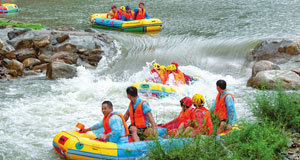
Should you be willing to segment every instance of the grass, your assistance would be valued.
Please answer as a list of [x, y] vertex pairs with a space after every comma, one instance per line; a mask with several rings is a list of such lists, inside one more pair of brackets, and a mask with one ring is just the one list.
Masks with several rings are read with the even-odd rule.
[[21, 28], [25, 28], [38, 29], [42, 29], [43, 27], [43, 25], [39, 24], [21, 24], [8, 22], [1, 20], [0, 21], [0, 26], [12, 26]]

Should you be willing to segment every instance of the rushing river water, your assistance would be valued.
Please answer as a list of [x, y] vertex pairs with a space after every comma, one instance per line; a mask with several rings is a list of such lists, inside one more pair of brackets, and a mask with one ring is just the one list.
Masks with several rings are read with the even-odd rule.
[[[249, 1], [243, 0], [204, 0], [200, 1], [194, 0], [170, 0], [166, 1], [154, 0], [145, 2], [147, 10], [151, 17], [160, 18], [163, 22], [163, 29], [160, 33], [152, 34], [137, 34], [100, 30], [112, 37], [119, 48], [119, 52], [113, 61], [102, 60], [96, 70], [90, 70], [78, 66], [78, 76], [72, 79], [48, 80], [44, 74], [13, 80], [0, 80], [0, 159], [59, 159], [52, 147], [52, 139], [59, 132], [63, 130], [74, 130], [77, 122], [90, 126], [99, 121], [102, 117], [100, 103], [105, 100], [111, 100], [116, 110], [124, 113], [129, 102], [125, 91], [132, 83], [143, 80], [149, 71], [149, 63], [153, 61], [166, 65], [174, 61], [178, 62], [181, 70], [190, 75], [197, 75], [202, 78], [191, 86], [184, 87], [187, 96], [191, 96], [195, 93], [201, 93], [206, 96], [207, 106], [211, 104], [217, 93], [215, 83], [219, 79], [225, 79], [228, 84], [228, 89], [236, 95], [236, 108], [239, 119], [252, 119], [247, 104], [249, 97], [255, 90], [246, 86], [247, 79], [251, 76], [251, 66], [245, 66], [246, 55], [259, 41], [267, 39], [280, 39], [284, 38], [295, 39], [300, 33], [300, 20], [299, 16], [300, 0], [294, 0], [285, 1], [279, 0], [253, 0]], [[7, 15], [6, 18], [33, 23], [41, 23], [46, 27], [55, 28], [59, 26], [70, 26], [80, 29], [89, 28], [89, 16], [94, 13], [107, 12], [113, 2], [117, 5], [126, 4], [136, 7], [139, 1], [70, 0], [24, 0], [20, 1], [12, 0], [6, 0], [5, 2], [16, 3], [21, 10], [15, 15]], [[150, 103], [156, 122], [161, 123], [171, 120], [180, 110], [179, 101], [182, 96], [171, 96], [163, 99], [144, 97]]]

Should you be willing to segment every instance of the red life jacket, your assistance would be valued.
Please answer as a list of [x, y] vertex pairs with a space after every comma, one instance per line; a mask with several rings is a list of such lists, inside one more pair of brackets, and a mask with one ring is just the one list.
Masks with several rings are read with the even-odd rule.
[[227, 95], [230, 95], [232, 98], [234, 102], [234, 98], [233, 94], [229, 93], [226, 93], [224, 96], [220, 97], [221, 94], [219, 92], [216, 98], [216, 103], [214, 113], [220, 121], [221, 120], [227, 120], [227, 111], [225, 103], [225, 98], [226, 100]]
[[124, 12], [124, 15], [127, 20], [128, 19], [133, 19], [134, 17], [134, 12], [132, 11], [128, 12], [130, 13]]
[[185, 111], [182, 109], [179, 115], [178, 116], [178, 117], [171, 121], [163, 125], [167, 128], [170, 129], [177, 129], [181, 123], [185, 123], [185, 124], [189, 122], [190, 119], [191, 121], [191, 116], [193, 109], [191, 108], [189, 108]]
[[[193, 110], [192, 116], [193, 124], [193, 128], [197, 130], [198, 129], [203, 128], [206, 133], [207, 134], [211, 135], [213, 132], [213, 126], [209, 110], [208, 111], [205, 107], [201, 107]], [[205, 124], [202, 123], [205, 122]]]
[[109, 120], [112, 115], [117, 115], [122, 119], [123, 125], [125, 129], [125, 136], [128, 136], [129, 133], [127, 125], [123, 116], [121, 113], [110, 113], [109, 115], [103, 118], [103, 126], [105, 130], [104, 134], [107, 134], [111, 132], [111, 129], [109, 125]]
[[144, 115], [142, 107], [143, 103], [148, 102], [144, 101], [140, 101], [137, 105], [136, 109], [135, 110], [134, 112], [132, 102], [130, 103], [129, 108], [130, 117], [131, 123], [132, 126], [136, 126], [138, 128], [145, 128], [147, 127], [146, 122], [145, 115]]
[[136, 20], [144, 19], [146, 14], [146, 13], [145, 9], [142, 9], [138, 11], [136, 18]]

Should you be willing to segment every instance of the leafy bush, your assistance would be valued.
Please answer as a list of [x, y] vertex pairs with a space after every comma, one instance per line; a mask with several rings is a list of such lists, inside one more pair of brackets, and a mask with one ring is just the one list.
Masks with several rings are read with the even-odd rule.
[[264, 91], [256, 93], [254, 97], [254, 103], [250, 103], [253, 115], [265, 122], [273, 122], [282, 127], [297, 129], [299, 129], [300, 127], [300, 98], [299, 93], [295, 92], [296, 91], [291, 92], [287, 92], [285, 91], [281, 88], [280, 88], [275, 91], [272, 92], [268, 91]]

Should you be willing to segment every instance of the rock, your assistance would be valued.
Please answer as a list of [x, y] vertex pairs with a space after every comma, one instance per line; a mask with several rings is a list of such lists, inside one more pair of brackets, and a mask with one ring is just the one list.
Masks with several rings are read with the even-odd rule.
[[297, 40], [293, 42], [287, 46], [286, 53], [290, 54], [291, 55], [296, 55], [300, 54], [300, 41], [298, 40]]
[[46, 70], [47, 69], [47, 65], [50, 63], [43, 63], [45, 64], [35, 65], [33, 68], [33, 70]]
[[276, 41], [270, 41], [266, 40], [258, 44], [253, 50], [250, 54], [249, 58], [255, 61], [266, 60], [270, 61], [274, 63], [279, 64], [286, 63], [291, 57], [290, 55], [285, 52], [288, 45], [290, 45], [293, 41], [288, 40]]
[[280, 70], [280, 67], [277, 65], [269, 61], [263, 60], [257, 62], [253, 65], [252, 70], [252, 76], [255, 76], [258, 72], [266, 70]]
[[41, 62], [42, 63], [47, 63], [51, 62], [50, 58], [51, 57], [43, 53], [39, 55], [38, 58]]
[[38, 75], [39, 74], [35, 71], [30, 70], [28, 71], [24, 71], [24, 76]]
[[30, 58], [36, 58], [36, 51], [34, 49], [30, 48], [24, 48], [26, 49], [21, 49], [16, 51], [16, 56], [18, 61], [19, 60], [21, 62], [23, 62], [25, 59]]
[[52, 63], [48, 63], [47, 70], [46, 74], [48, 78], [52, 79], [63, 78], [71, 78], [75, 76], [76, 76], [77, 71], [75, 67], [71, 65], [67, 64], [64, 63], [59, 61], [56, 61]]
[[1, 51], [4, 46], [5, 45], [3, 41], [0, 39], [0, 49]]
[[2, 66], [7, 67], [11, 60], [10, 60], [6, 58], [2, 60], [1, 63]]
[[16, 70], [17, 71], [17, 75], [21, 76], [23, 74], [24, 68], [23, 64], [20, 62], [16, 60], [12, 60], [8, 63], [7, 68], [7, 69], [12, 70]]
[[102, 55], [98, 54], [94, 55], [90, 55], [88, 58], [89, 65], [90, 64], [94, 66], [97, 66], [99, 62], [102, 58]]
[[300, 76], [294, 72], [290, 71], [278, 70], [267, 70], [265, 71], [261, 71], [257, 73], [253, 80], [249, 85], [253, 87], [263, 88], [264, 87], [268, 89], [273, 89], [282, 85], [283, 88], [288, 89], [299, 89], [300, 87]]
[[61, 27], [59, 27], [55, 30], [62, 31], [73, 31], [77, 30], [73, 27], [59, 26]]
[[68, 34], [64, 34], [60, 36], [59, 36], [56, 38], [57, 42], [61, 43], [68, 39], [69, 39], [69, 35]]
[[11, 75], [13, 77], [17, 77], [18, 76], [18, 72], [15, 70], [7, 70], [7, 73]]
[[92, 28], [89, 28], [84, 30], [86, 32], [93, 33], [97, 33], [98, 31]]
[[71, 64], [76, 64], [78, 57], [79, 56], [75, 53], [65, 52], [58, 52], [51, 56], [51, 61], [60, 60], [58, 59], [63, 59], [66, 63]]
[[8, 74], [5, 75], [7, 79], [12, 79], [13, 78], [12, 75]]
[[16, 59], [16, 52], [14, 51], [12, 51], [5, 55], [6, 58], [11, 59]]
[[300, 68], [296, 69], [293, 69], [290, 71], [294, 72], [300, 76]]
[[64, 51], [72, 53], [75, 53], [76, 52], [76, 48], [77, 48], [75, 45], [71, 44], [66, 44], [62, 45], [56, 49], [57, 52]]
[[14, 47], [16, 50], [26, 48], [32, 48], [33, 46], [33, 41], [29, 39], [25, 39], [17, 41], [14, 45]]
[[22, 62], [24, 66], [24, 68], [30, 67], [31, 68], [36, 65], [40, 64], [42, 62], [38, 59], [34, 58], [28, 58], [26, 59]]
[[90, 51], [89, 54], [90, 55], [103, 54], [105, 52], [103, 50], [99, 49], [94, 49]]
[[46, 46], [50, 44], [50, 37], [49, 36], [45, 36], [45, 37], [34, 39], [33, 38], [33, 43], [36, 48], [41, 48]]
[[32, 30], [33, 29], [18, 29], [8, 32], [8, 37], [10, 40], [22, 34]]
[[87, 49], [81, 48], [77, 50], [79, 51], [76, 53], [80, 54], [83, 54], [87, 52]]

